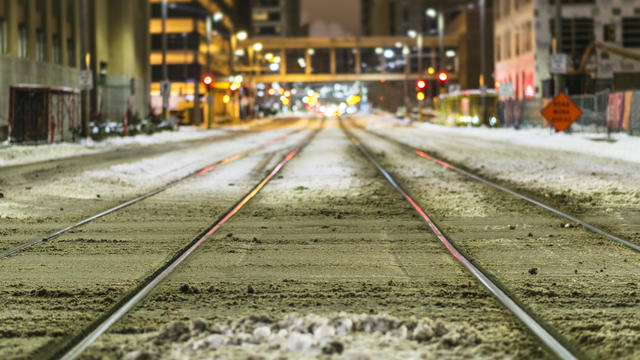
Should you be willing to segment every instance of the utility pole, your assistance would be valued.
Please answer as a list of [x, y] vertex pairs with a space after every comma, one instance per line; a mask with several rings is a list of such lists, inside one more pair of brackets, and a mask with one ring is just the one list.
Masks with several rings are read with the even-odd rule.
[[[207, 122], [207, 128], [210, 129], [214, 122], [214, 101], [215, 83], [215, 79], [214, 82], [209, 88], [207, 92], [208, 115]], [[212, 25], [211, 16], [207, 16], [207, 35], [207, 67], [206, 71], [208, 75], [211, 70], [211, 41]]]
[[[439, 47], [439, 58], [440, 56], [439, 71], [437, 72], [445, 71], [445, 64], [444, 41], [444, 32], [445, 26], [444, 11], [441, 5], [438, 14], [438, 19], [437, 17], [438, 25]], [[444, 86], [441, 84], [439, 93], [444, 90]]]
[[487, 69], [487, 62], [486, 55], [487, 57], [486, 41], [486, 0], [479, 0], [480, 12], [481, 41], [481, 73], [480, 84], [482, 113], [481, 114], [481, 124], [488, 124], [487, 95], [487, 80], [488, 76]]
[[[81, 0], [81, 4], [80, 9], [81, 15], [80, 17], [82, 33], [80, 34], [81, 38], [80, 44], [82, 57], [80, 62], [81, 69], [84, 71], [90, 71], [90, 65], [89, 63], [90, 59], [88, 55], [88, 40], [87, 17], [88, 13], [87, 6], [87, 0]], [[82, 138], [89, 138], [89, 90], [83, 89], [81, 93], [81, 108], [82, 130]]]
[[[563, 40], [562, 35], [562, 0], [555, 0], [555, 40], [554, 53], [558, 54], [562, 52], [562, 44]], [[555, 91], [556, 95], [560, 94], [565, 92], [565, 85], [564, 78], [562, 74], [557, 74], [556, 77]]]
[[[168, 9], [167, 0], [162, 0], [162, 40], [162, 63], [163, 81], [164, 83], [161, 87], [162, 90], [167, 82], [168, 84], [167, 52], [167, 32], [166, 25], [168, 14]], [[166, 93], [162, 93], [162, 112], [163, 120], [166, 121], [168, 120], [168, 97]]]

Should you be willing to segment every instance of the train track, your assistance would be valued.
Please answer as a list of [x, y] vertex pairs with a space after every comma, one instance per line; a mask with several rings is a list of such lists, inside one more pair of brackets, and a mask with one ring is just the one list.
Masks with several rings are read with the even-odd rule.
[[[318, 128], [297, 145], [250, 191], [206, 229], [197, 236], [186, 246], [177, 252], [172, 258], [144, 280], [139, 286], [124, 297], [100, 318], [81, 331], [78, 335], [59, 346], [59, 350], [44, 356], [46, 358], [71, 360], [76, 358], [100, 336], [145, 298], [148, 294], [204, 243], [209, 239], [246, 204], [262, 190], [280, 171], [290, 161], [311, 142], [316, 135], [322, 130], [324, 122]], [[201, 172], [209, 171], [214, 168], [204, 168]]]
[[56, 239], [63, 234], [101, 218], [147, 199], [165, 191], [185, 181], [206, 173], [220, 166], [234, 161], [240, 159], [294, 135], [305, 129], [296, 129], [286, 134], [271, 140], [245, 151], [238, 153], [194, 171], [189, 174], [144, 194], [103, 211], [97, 214], [93, 215], [46, 235], [42, 238], [30, 241], [0, 253], [0, 260], [19, 253], [33, 246]]
[[407, 144], [385, 135], [380, 134], [362, 127], [357, 127], [367, 133], [397, 145], [421, 158], [434, 162], [450, 170], [475, 180], [506, 193], [526, 201], [572, 222], [579, 224], [585, 228], [595, 233], [605, 237], [622, 245], [636, 252], [640, 252], [640, 245], [635, 244], [618, 236], [612, 234], [596, 226], [551, 206], [518, 192], [498, 184], [482, 177], [429, 154], [426, 151], [415, 148]]
[[470, 260], [452, 243], [431, 218], [421, 207], [403, 188], [393, 177], [374, 157], [371, 153], [352, 132], [345, 127], [341, 120], [340, 125], [345, 134], [362, 153], [378, 170], [398, 193], [405, 198], [429, 227], [432, 232], [445, 247], [450, 254], [475, 277], [480, 284], [484, 287], [522, 323], [552, 354], [561, 359], [580, 359], [586, 357], [567, 342], [568, 341], [554, 331], [552, 327], [541, 320], [514, 297], [509, 290], [502, 285], [493, 280], [491, 275]]

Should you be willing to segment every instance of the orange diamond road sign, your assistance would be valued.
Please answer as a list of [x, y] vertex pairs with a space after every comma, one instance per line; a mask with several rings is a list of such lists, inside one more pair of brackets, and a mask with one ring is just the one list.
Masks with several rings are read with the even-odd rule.
[[571, 125], [574, 122], [582, 115], [582, 111], [568, 98], [566, 94], [560, 93], [556, 98], [541, 111], [541, 113], [545, 119], [555, 127], [558, 132], [562, 132], [568, 129]]

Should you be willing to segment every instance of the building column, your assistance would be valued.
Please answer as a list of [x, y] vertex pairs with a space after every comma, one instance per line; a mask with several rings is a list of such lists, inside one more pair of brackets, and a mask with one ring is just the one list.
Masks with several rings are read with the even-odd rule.
[[54, 26], [53, 21], [54, 10], [52, 7], [52, 0], [45, 0], [45, 7], [43, 10], [41, 18], [42, 23], [42, 27], [44, 35], [44, 61], [52, 64], [54, 59], [53, 54], [53, 38], [52, 40]]
[[[27, 9], [25, 9], [25, 20], [27, 28], [27, 58], [31, 60], [36, 60], [37, 34], [37, 25], [36, 21], [37, 17], [36, 4], [37, 6], [37, 0], [28, 0]], [[45, 17], [43, 14], [43, 18]]]
[[[81, 0], [72, 0], [74, 9], [74, 18], [72, 22], [73, 28], [74, 39], [75, 51], [75, 58], [76, 56], [75, 67], [78, 69], [82, 69], [82, 65], [85, 60], [85, 54], [82, 54], [82, 37], [81, 20]], [[88, 34], [84, 35], [88, 37]]]
[[67, 27], [67, 12], [68, 0], [63, 0], [59, 2], [61, 5], [59, 10], [58, 21], [59, 19], [58, 28], [58, 34], [59, 36], [61, 56], [60, 55], [61, 65], [68, 66], [69, 62], [68, 56], [67, 41], [69, 35]]
[[287, 64], [286, 53], [284, 49], [280, 50], [281, 63], [280, 64], [280, 74], [281, 76], [285, 76], [287, 74], [286, 70]]
[[305, 61], [307, 65], [305, 69], [305, 75], [311, 75], [312, 73], [312, 57], [308, 50], [306, 50], [305, 53]]
[[18, 37], [19, 39], [18, 22], [18, 0], [8, 0], [8, 9], [7, 18], [8, 22], [7, 27], [8, 37], [7, 50], [9, 55], [17, 57], [19, 54]]
[[331, 75], [335, 75], [336, 73], [336, 50], [337, 49], [334, 48], [330, 49], [330, 73]]

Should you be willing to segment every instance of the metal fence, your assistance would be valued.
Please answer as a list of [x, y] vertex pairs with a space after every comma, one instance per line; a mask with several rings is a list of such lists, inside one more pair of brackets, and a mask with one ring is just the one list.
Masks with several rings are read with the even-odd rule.
[[596, 133], [607, 132], [607, 110], [610, 92], [606, 91], [593, 95], [574, 95], [569, 97], [583, 112], [582, 116], [572, 125], [572, 130], [580, 132], [594, 132]]
[[[570, 131], [580, 132], [601, 133], [616, 131], [628, 131], [632, 133], [640, 133], [640, 92], [611, 93], [607, 90], [596, 94], [588, 95], [573, 95], [568, 97], [583, 111], [582, 116], [573, 124]], [[498, 113], [501, 126], [506, 127], [546, 127], [550, 125], [543, 119], [540, 112], [552, 99], [534, 99], [520, 100], [504, 100], [498, 102]], [[621, 119], [618, 123], [612, 121], [612, 117]], [[618, 98], [622, 99], [616, 102]]]

